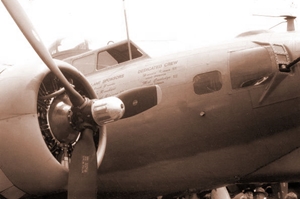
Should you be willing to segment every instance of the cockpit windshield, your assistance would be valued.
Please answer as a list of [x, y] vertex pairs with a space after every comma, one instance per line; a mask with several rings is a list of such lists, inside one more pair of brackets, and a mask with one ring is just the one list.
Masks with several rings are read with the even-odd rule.
[[76, 55], [89, 51], [89, 43], [86, 39], [71, 37], [65, 37], [67, 38], [62, 38], [58, 39], [49, 47], [49, 51], [52, 57], [58, 59], [64, 59], [64, 58]]

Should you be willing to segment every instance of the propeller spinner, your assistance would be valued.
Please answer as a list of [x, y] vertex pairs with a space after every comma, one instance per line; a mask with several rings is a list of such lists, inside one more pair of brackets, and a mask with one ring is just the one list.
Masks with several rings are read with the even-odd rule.
[[[71, 111], [71, 125], [77, 130], [81, 132], [81, 136], [75, 146], [72, 155], [72, 160], [69, 171], [68, 190], [68, 198], [76, 198], [79, 196], [83, 198], [97, 198], [97, 156], [95, 147], [93, 137], [99, 126], [105, 129], [104, 124], [115, 121], [119, 119], [126, 118], [140, 113], [158, 104], [161, 98], [161, 89], [157, 86], [151, 86], [143, 88], [139, 88], [126, 91], [117, 96], [101, 99], [90, 99], [80, 95], [62, 73], [51, 56], [35, 30], [31, 22], [17, 0], [1, 0], [20, 29], [31, 45], [50, 70], [59, 80], [63, 86], [72, 106], [66, 105], [61, 106], [69, 110], [64, 113], [69, 115]], [[53, 111], [60, 111], [59, 107]], [[62, 125], [70, 125], [68, 124], [59, 124]]]

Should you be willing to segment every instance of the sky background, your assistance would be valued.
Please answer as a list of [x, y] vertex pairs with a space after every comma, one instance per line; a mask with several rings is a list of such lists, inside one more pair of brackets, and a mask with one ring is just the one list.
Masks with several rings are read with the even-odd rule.
[[[284, 19], [273, 17], [263, 17], [253, 16], [253, 14], [274, 15], [299, 15], [300, 7], [299, 3], [295, 0], [184, 0], [125, 0], [125, 4], [130, 38], [152, 57], [195, 48], [199, 46], [212, 44], [233, 38], [240, 33], [250, 30], [257, 29], [267, 29], [282, 21]], [[104, 46], [110, 41], [117, 42], [126, 39], [126, 33], [123, 6], [123, 0], [19, 0], [19, 1], [31, 19], [44, 43], [48, 46], [55, 40], [60, 37], [79, 38], [88, 38], [91, 43], [93, 48]], [[29, 61], [33, 58], [37, 58], [35, 54], [7, 12], [4, 6], [0, 3], [0, 23], [1, 27], [0, 38], [0, 63], [5, 63], [14, 64], [20, 62]], [[285, 25], [276, 29], [280, 31], [285, 29]]]

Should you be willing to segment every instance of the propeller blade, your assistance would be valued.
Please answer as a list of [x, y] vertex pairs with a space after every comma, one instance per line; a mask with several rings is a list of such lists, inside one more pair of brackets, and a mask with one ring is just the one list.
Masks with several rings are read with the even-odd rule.
[[93, 136], [93, 131], [87, 127], [82, 133], [80, 140], [76, 144], [72, 154], [72, 160], [70, 166], [68, 184], [68, 199], [74, 199], [80, 197], [80, 198], [91, 199], [97, 199], [97, 163], [96, 150], [94, 145]]
[[125, 106], [125, 112], [121, 119], [133, 116], [147, 110], [160, 103], [162, 97], [162, 93], [160, 87], [156, 85], [154, 86], [142, 87], [129, 90], [122, 93], [121, 93], [115, 97], [117, 97], [122, 100]]
[[49, 52], [43, 43], [27, 15], [17, 0], [2, 0], [2, 2], [22, 32], [36, 52], [43, 61], [53, 73], [54, 73], [64, 86], [69, 95], [71, 101], [74, 106], [77, 107], [81, 106], [84, 102], [83, 97], [75, 90], [64, 76], [52, 58]]

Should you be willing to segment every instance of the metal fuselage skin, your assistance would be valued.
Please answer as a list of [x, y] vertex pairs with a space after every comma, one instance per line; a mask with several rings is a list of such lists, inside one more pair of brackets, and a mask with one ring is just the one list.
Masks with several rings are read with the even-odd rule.
[[[112, 96], [128, 89], [150, 85], [160, 85], [162, 92], [162, 100], [160, 104], [138, 115], [107, 125], [107, 146], [103, 161], [98, 170], [98, 193], [114, 192], [139, 194], [147, 197], [182, 191], [189, 188], [210, 189], [238, 182], [242, 183], [257, 182], [275, 182], [300, 180], [300, 141], [300, 110], [299, 66], [295, 65], [290, 72], [279, 72], [279, 64], [288, 63], [300, 56], [300, 34], [296, 32], [264, 33], [235, 39], [227, 43], [153, 59], [137, 59], [91, 73], [87, 78], [99, 98]], [[1, 131], [0, 150], [0, 167], [4, 175], [17, 187], [27, 193], [46, 193], [66, 188], [68, 172], [50, 153], [42, 137], [37, 119], [37, 94], [43, 78], [48, 71], [45, 66], [29, 66], [21, 72], [15, 67], [8, 68], [0, 74], [1, 87], [0, 92], [1, 105], [0, 122]]]
[[[265, 33], [252, 36], [237, 38], [231, 42], [156, 59], [147, 59], [102, 70], [86, 76], [95, 90], [99, 98], [106, 97], [134, 87], [156, 84], [161, 87], [163, 96], [162, 101], [159, 105], [137, 116], [119, 121], [108, 126], [108, 142], [103, 162], [99, 169], [99, 192], [138, 192], [169, 193], [190, 188], [209, 188], [237, 182], [254, 182], [288, 180], [299, 179], [300, 170], [293, 164], [283, 165], [290, 160], [300, 156], [296, 150], [300, 145], [299, 123], [300, 119], [299, 104], [300, 88], [299, 68], [297, 64], [290, 73], [279, 72], [279, 62], [283, 54], [283, 60], [290, 62], [300, 56], [299, 33], [288, 32], [283, 34]], [[197, 80], [198, 84], [201, 88], [197, 90]]]

